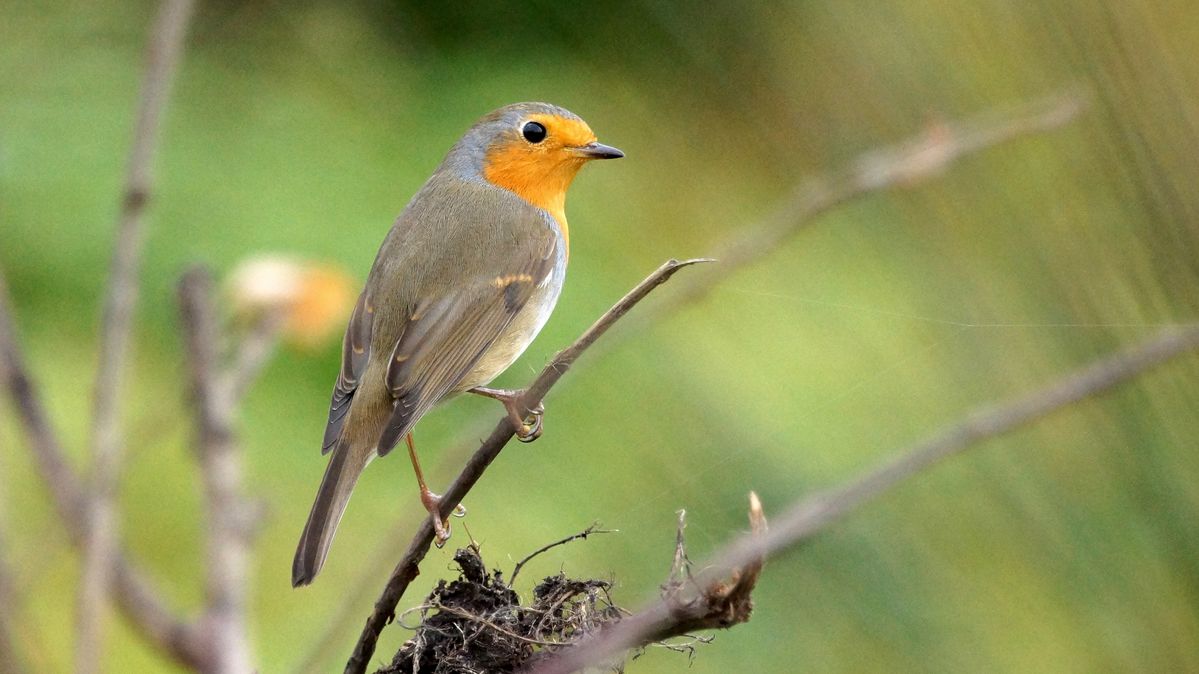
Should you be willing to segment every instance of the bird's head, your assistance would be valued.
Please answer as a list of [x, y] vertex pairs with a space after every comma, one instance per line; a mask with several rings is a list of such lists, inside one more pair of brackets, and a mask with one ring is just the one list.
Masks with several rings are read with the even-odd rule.
[[591, 160], [619, 158], [625, 156], [620, 150], [600, 143], [587, 123], [570, 111], [545, 103], [520, 103], [501, 108], [489, 114], [474, 125], [451, 154], [451, 160], [457, 152], [484, 179], [496, 186], [512, 191], [531, 203], [548, 211], [561, 221], [566, 190], [579, 170]]

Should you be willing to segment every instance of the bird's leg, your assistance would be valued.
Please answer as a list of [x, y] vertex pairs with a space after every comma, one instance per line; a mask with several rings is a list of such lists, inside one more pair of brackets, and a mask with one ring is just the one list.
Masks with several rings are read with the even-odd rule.
[[541, 403], [530, 409], [525, 407], [523, 401], [524, 390], [498, 389], [483, 387], [473, 387], [468, 392], [497, 400], [503, 404], [512, 423], [517, 437], [522, 442], [532, 442], [541, 436], [544, 407]]
[[[441, 497], [429, 490], [424, 479], [414, 445], [413, 433], [409, 432], [406, 436], [406, 442], [409, 454], [419, 484], [421, 502], [431, 517], [435, 533], [435, 543], [440, 549], [450, 537], [450, 528], [448, 519], [443, 519], [440, 514]], [[460, 503], [454, 510], [455, 516], [462, 517], [467, 513], [465, 509]]]

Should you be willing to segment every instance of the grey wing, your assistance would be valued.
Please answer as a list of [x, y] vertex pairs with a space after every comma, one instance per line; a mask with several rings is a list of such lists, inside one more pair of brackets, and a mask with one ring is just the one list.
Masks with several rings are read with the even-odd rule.
[[381, 457], [389, 452], [425, 412], [457, 386], [501, 335], [551, 272], [555, 243], [548, 240], [525, 261], [509, 260], [508, 271], [492, 277], [479, 279], [474, 283], [445, 296], [424, 302], [413, 309], [389, 360], [386, 381], [395, 406], [378, 442], [378, 453]]
[[329, 452], [337, 443], [344, 423], [350, 409], [352, 400], [369, 357], [374, 316], [374, 308], [369, 299], [367, 291], [364, 289], [351, 315], [343, 341], [342, 362], [332, 396], [328, 421], [322, 444], [322, 454]]

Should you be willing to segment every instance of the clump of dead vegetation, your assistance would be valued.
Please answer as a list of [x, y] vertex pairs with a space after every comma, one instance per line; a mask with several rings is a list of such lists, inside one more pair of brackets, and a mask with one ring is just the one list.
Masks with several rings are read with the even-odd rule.
[[[615, 604], [609, 594], [610, 584], [607, 580], [569, 578], [563, 573], [545, 578], [534, 587], [532, 601], [526, 607], [499, 570], [487, 571], [476, 546], [457, 550], [454, 559], [460, 569], [460, 577], [450, 582], [442, 579], [422, 604], [406, 613], [420, 613], [414, 636], [403, 645], [389, 666], [379, 670], [380, 674], [444, 674], [516, 672], [529, 666], [545, 654], [566, 646], [619, 620], [626, 612]], [[621, 666], [613, 665], [612, 671], [621, 671]]]
[[[532, 602], [525, 606], [511, 586], [526, 562], [552, 548], [597, 533], [610, 533], [593, 525], [583, 531], [540, 548], [514, 566], [510, 581], [505, 581], [499, 569], [488, 573], [476, 545], [456, 551], [454, 558], [461, 572], [455, 581], [441, 580], [422, 604], [402, 614], [398, 622], [404, 626], [406, 615], [419, 614], [414, 636], [400, 648], [391, 664], [376, 674], [505, 674], [527, 670], [563, 651], [598, 641], [590, 637], [619, 637], [617, 624], [632, 614], [611, 601], [609, 581], [600, 579], [574, 580], [563, 573], [545, 578], [533, 588]], [[746, 563], [709, 578], [693, 577], [684, 539], [685, 511], [679, 510], [673, 562], [669, 579], [661, 588], [669, 619], [627, 647], [635, 648], [634, 659], [646, 646], [658, 646], [693, 657], [696, 644], [711, 642], [711, 637], [694, 636], [693, 631], [726, 628], [748, 620], [753, 610], [752, 592], [762, 569], [763, 558], [757, 554]], [[756, 494], [751, 493], [749, 518], [755, 538], [765, 534], [767, 523]], [[602, 665], [611, 672], [623, 672], [624, 660], [620, 659]], [[561, 654], [568, 657], [578, 654], [578, 650]], [[594, 666], [603, 656], [587, 661]]]

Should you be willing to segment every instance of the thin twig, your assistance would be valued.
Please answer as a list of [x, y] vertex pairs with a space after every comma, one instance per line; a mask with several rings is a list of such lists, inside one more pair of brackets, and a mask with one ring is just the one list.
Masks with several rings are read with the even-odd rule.
[[[738, 568], [808, 540], [856, 508], [948, 458], [994, 437], [1017, 430], [1054, 412], [1100, 394], [1182, 354], [1199, 349], [1199, 323], [1165, 330], [1134, 346], [1085, 367], [1046, 386], [1001, 404], [979, 408], [922, 442], [844, 484], [798, 501], [773, 521], [771, 530], [761, 537], [742, 536], [722, 549], [704, 567], [707, 571], [696, 576], [701, 587], [723, 569]], [[675, 634], [681, 622], [674, 601], [659, 600], [600, 634], [581, 641], [577, 648], [564, 651], [532, 668], [532, 674], [565, 674], [608, 659], [631, 648]]]
[[550, 647], [563, 645], [563, 642], [542, 640], [526, 637], [512, 632], [479, 615], [458, 607], [444, 605], [439, 602], [430, 606], [432, 607], [459, 616], [482, 625], [513, 639], [530, 644]]
[[153, 162], [162, 117], [192, 11], [192, 0], [164, 0], [153, 28], [147, 50], [147, 57], [113, 254], [110, 279], [102, 319], [100, 349], [94, 391], [90, 453], [91, 459], [90, 486], [83, 549], [83, 566], [78, 592], [75, 667], [76, 672], [96, 672], [101, 665], [102, 613], [109, 599], [118, 540], [118, 525], [114, 495], [121, 464], [121, 435], [118, 401], [129, 348], [132, 320], [136, 302], [143, 232], [142, 217], [151, 192]]
[[651, 643], [646, 645], [648, 647], [656, 647], [687, 655], [689, 662], [693, 660], [696, 653], [696, 644], [709, 644], [713, 642], [714, 638], [710, 636], [683, 634], [679, 637], [687, 640], [682, 643], [671, 643], [664, 641]]
[[[4, 377], [4, 385], [15, 406], [16, 417], [22, 427], [35, 459], [36, 468], [50, 493], [51, 500], [74, 545], [81, 546], [84, 535], [84, 510], [87, 504], [81, 482], [67, 461], [65, 451], [50, 423], [17, 342], [8, 304], [8, 292], [0, 274], [0, 372]], [[113, 560], [115, 597], [119, 607], [138, 633], [167, 656], [185, 666], [198, 669], [207, 655], [194, 628], [180, 618], [171, 610], [143, 571], [118, 550]]]
[[208, 671], [223, 674], [244, 674], [252, 671], [245, 612], [252, 520], [251, 511], [241, 492], [243, 470], [240, 451], [233, 430], [235, 403], [231, 377], [223, 376], [217, 351], [218, 333], [216, 314], [212, 299], [212, 279], [206, 270], [197, 268], [185, 273], [179, 284], [179, 302], [190, 369], [198, 429], [197, 448], [203, 479], [208, 522], [207, 540], [205, 633], [212, 658]]
[[[536, 406], [586, 349], [651, 292], [684, 267], [708, 260], [694, 259], [685, 261], [669, 260], [652, 273], [606, 312], [571, 345], [556, 355], [522, 395], [522, 403], [526, 409]], [[362, 674], [373, 655], [380, 632], [393, 617], [397, 604], [411, 582], [419, 573], [419, 565], [432, 542], [433, 531], [430, 519], [425, 518], [404, 555], [393, 571], [385, 588], [366, 623], [345, 669], [346, 674]], [[505, 415], [442, 496], [441, 513], [448, 517], [479, 479], [514, 434], [512, 423]]]
[[579, 539], [586, 540], [590, 535], [595, 534], [617, 533], [619, 530], [600, 529], [598, 522], [592, 524], [582, 531], [554, 542], [546, 545], [536, 550], [518, 562], [514, 567], [508, 583], [509, 587], [514, 586], [515, 580], [519, 572], [525, 564], [537, 556], [557, 546], [563, 545], [572, 541]]

